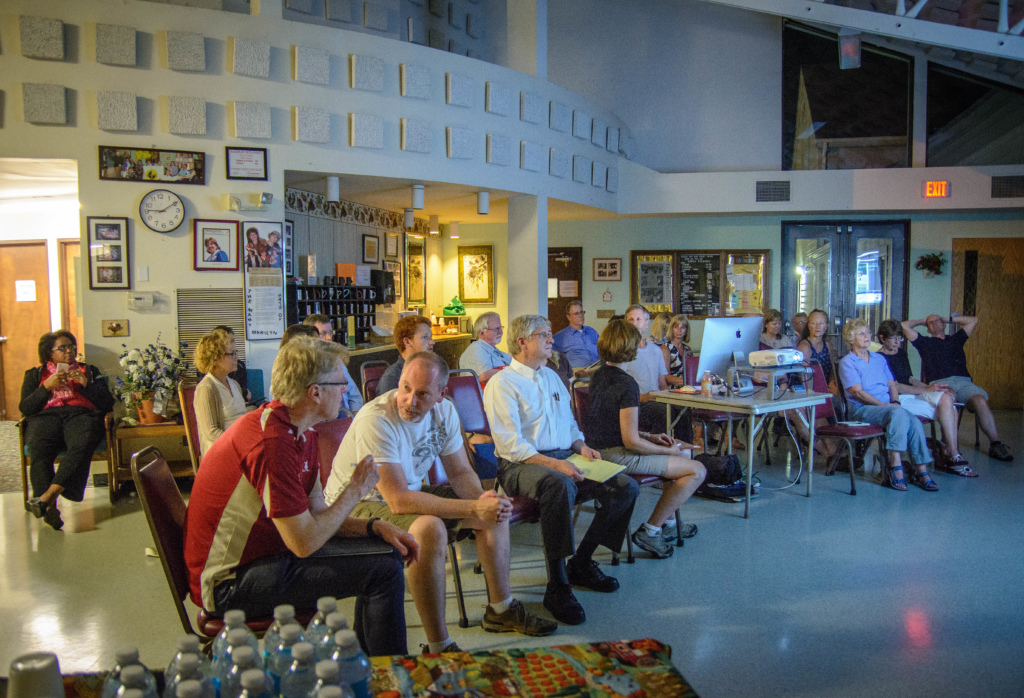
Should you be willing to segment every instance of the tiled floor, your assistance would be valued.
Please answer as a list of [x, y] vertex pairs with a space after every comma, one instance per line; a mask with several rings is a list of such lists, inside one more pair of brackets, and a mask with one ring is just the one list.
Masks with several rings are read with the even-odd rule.
[[[1013, 464], [997, 463], [966, 446], [963, 453], [982, 474], [974, 480], [936, 474], [941, 491], [896, 493], [860, 476], [857, 497], [849, 496], [847, 476], [815, 477], [813, 497], [805, 499], [802, 487], [764, 494], [753, 502], [750, 520], [741, 519], [742, 506], [697, 500], [686, 506], [687, 517], [700, 525], [700, 533], [671, 559], [603, 568], [621, 579], [623, 589], [612, 595], [579, 592], [589, 617], [586, 623], [538, 641], [518, 636], [488, 634], [478, 627], [459, 630], [453, 597], [448, 605], [452, 636], [463, 648], [556, 644], [598, 639], [652, 636], [672, 644], [676, 664], [702, 696], [1024, 696], [1024, 537], [1022, 412], [1000, 413], [1000, 433], [1018, 455]], [[67, 526], [58, 534], [24, 512], [19, 494], [0, 494], [0, 674], [19, 652], [44, 648], [56, 651], [65, 670], [84, 671], [110, 665], [115, 647], [138, 644], [144, 662], [163, 667], [181, 631], [158, 560], [143, 555], [151, 541], [144, 517], [134, 497], [111, 509], [104, 489], [97, 489], [80, 505], [62, 505]], [[536, 526], [515, 528], [513, 583], [517, 594], [539, 611], [545, 579]], [[471, 620], [480, 621], [484, 599], [482, 578], [471, 574], [472, 547], [466, 547], [463, 568]], [[411, 602], [407, 606], [410, 648], [424, 640]], [[765, 488], [781, 485], [784, 467], [760, 469]], [[634, 524], [649, 512], [656, 494], [642, 493]], [[965, 443], [973, 443], [972, 416], [964, 419]]]

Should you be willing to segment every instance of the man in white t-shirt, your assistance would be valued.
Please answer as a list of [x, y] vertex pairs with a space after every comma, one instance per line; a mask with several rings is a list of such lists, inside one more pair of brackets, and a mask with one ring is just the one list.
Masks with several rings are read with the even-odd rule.
[[[482, 623], [483, 629], [494, 632], [514, 631], [533, 636], [551, 635], [558, 625], [535, 615], [511, 595], [509, 580], [509, 541], [508, 520], [513, 508], [507, 497], [483, 489], [468, 460], [459, 418], [452, 403], [441, 398], [448, 381], [448, 366], [442, 358], [431, 352], [419, 352], [407, 358], [399, 380], [399, 387], [366, 404], [356, 416], [337, 453], [324, 493], [329, 503], [345, 489], [357, 462], [370, 455], [379, 466], [380, 483], [352, 512], [364, 518], [380, 518], [411, 532], [420, 547], [419, 559], [408, 566], [408, 583], [428, 640], [427, 652], [459, 651], [449, 637], [445, 619], [445, 561], [449, 536], [475, 530], [478, 557], [486, 579], [489, 599]], [[424, 487], [422, 481], [438, 457], [450, 484]]]

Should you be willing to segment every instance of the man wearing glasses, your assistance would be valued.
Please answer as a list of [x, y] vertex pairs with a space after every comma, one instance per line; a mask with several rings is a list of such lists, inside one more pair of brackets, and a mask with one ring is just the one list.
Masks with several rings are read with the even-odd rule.
[[492, 377], [511, 363], [510, 355], [496, 348], [503, 336], [503, 329], [500, 316], [497, 312], [489, 312], [479, 315], [474, 324], [474, 332], [476, 340], [470, 344], [460, 357], [459, 362], [460, 369], [470, 369], [476, 372], [481, 384], [485, 384]]
[[[354, 415], [363, 405], [363, 400], [359, 390], [348, 371], [344, 366], [345, 378], [348, 383], [348, 387], [344, 393], [341, 408]], [[323, 314], [313, 314], [303, 320], [303, 324], [315, 327], [321, 340], [333, 343], [334, 333], [330, 318]]]
[[[508, 495], [529, 497], [539, 501], [540, 521], [549, 579], [543, 605], [562, 623], [574, 625], [584, 622], [586, 614], [572, 591], [570, 584], [601, 592], [612, 592], [619, 588], [618, 580], [605, 575], [591, 557], [599, 544], [618, 552], [627, 532], [638, 489], [636, 482], [621, 473], [602, 483], [584, 479], [583, 472], [567, 459], [574, 453], [593, 460], [601, 455], [588, 447], [571, 411], [569, 392], [556, 373], [545, 365], [552, 352], [553, 339], [549, 320], [536, 314], [517, 317], [509, 325], [508, 344], [513, 359], [509, 368], [498, 373], [488, 383], [483, 397], [499, 461], [498, 481]], [[574, 504], [595, 498], [599, 505], [591, 526], [578, 546], [574, 546], [572, 516]]]
[[597, 342], [599, 335], [595, 329], [584, 325], [585, 311], [581, 301], [572, 299], [567, 306], [566, 313], [570, 325], [554, 335], [554, 348], [565, 353], [573, 369], [585, 368], [597, 362], [598, 358]]

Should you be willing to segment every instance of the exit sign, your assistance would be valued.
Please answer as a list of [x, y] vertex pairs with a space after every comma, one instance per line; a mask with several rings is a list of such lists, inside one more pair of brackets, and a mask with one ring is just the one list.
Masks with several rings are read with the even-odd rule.
[[923, 198], [947, 198], [951, 196], [951, 189], [949, 181], [925, 181], [923, 184]]

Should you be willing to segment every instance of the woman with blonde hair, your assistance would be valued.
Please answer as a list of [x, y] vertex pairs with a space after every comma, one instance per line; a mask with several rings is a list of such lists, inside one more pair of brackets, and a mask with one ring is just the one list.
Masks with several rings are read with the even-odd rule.
[[205, 454], [213, 444], [236, 420], [247, 412], [243, 391], [237, 382], [228, 375], [236, 370], [238, 361], [233, 336], [222, 329], [216, 329], [200, 339], [196, 347], [194, 358], [198, 370], [206, 374], [196, 387], [193, 400], [200, 441], [200, 454]]
[[688, 343], [690, 336], [690, 325], [686, 315], [680, 314], [671, 318], [666, 327], [665, 342], [662, 346], [662, 351], [668, 373], [667, 380], [670, 385], [686, 385], [686, 376], [684, 356], [690, 349]]
[[658, 346], [664, 345], [666, 341], [666, 336], [668, 329], [668, 324], [672, 318], [671, 314], [666, 312], [659, 312], [652, 318], [650, 326], [651, 341]]

